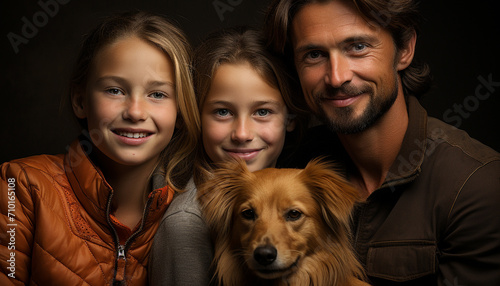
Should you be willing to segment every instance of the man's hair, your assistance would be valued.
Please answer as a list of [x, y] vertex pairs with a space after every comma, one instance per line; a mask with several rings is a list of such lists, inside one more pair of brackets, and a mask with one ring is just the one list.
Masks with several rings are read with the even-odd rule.
[[[421, 18], [417, 8], [418, 4], [415, 0], [274, 0], [271, 4], [266, 15], [264, 28], [268, 46], [273, 52], [286, 56], [288, 61], [293, 61], [293, 50], [290, 39], [292, 21], [299, 10], [306, 5], [314, 3], [327, 3], [333, 1], [342, 1], [355, 7], [363, 18], [369, 23], [385, 30], [391, 34], [396, 47], [398, 51], [403, 48], [415, 32], [418, 36]], [[427, 64], [420, 64], [414, 60], [408, 67], [400, 72], [403, 88], [405, 95], [412, 95], [418, 97], [427, 91], [431, 84], [430, 70]]]

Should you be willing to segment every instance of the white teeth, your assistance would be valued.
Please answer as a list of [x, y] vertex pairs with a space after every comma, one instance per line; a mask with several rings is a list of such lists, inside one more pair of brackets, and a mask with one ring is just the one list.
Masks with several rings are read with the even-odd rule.
[[137, 133], [123, 132], [119, 132], [118, 135], [130, 138], [142, 138], [147, 137], [147, 133]]

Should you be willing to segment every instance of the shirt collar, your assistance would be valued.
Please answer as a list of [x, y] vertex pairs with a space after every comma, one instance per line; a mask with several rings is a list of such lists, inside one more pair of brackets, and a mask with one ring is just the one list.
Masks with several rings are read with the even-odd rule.
[[393, 186], [411, 181], [418, 175], [425, 156], [427, 145], [426, 139], [427, 137], [427, 114], [425, 110], [420, 104], [416, 98], [412, 96], [406, 97], [409, 120], [407, 130], [404, 137], [401, 148], [395, 161], [389, 170], [384, 183], [381, 188]]
[[83, 148], [84, 145], [87, 149], [95, 147], [84, 139], [85, 140], [76, 140], [71, 144], [65, 157], [65, 171], [74, 192], [79, 201], [89, 214], [95, 219], [103, 223], [107, 223], [104, 215], [106, 211], [108, 198], [112, 190], [111, 186], [106, 182], [102, 173], [92, 162]]
[[[90, 215], [96, 220], [104, 224], [108, 224], [105, 216], [109, 197], [113, 191], [110, 185], [106, 181], [100, 169], [93, 164], [84, 148], [96, 148], [88, 142], [86, 138], [81, 138], [71, 143], [65, 158], [65, 171], [73, 191], [81, 204]], [[151, 201], [149, 211], [153, 217], [161, 215], [173, 198], [174, 190], [166, 185], [163, 173], [156, 169], [152, 177], [152, 191], [148, 197]]]

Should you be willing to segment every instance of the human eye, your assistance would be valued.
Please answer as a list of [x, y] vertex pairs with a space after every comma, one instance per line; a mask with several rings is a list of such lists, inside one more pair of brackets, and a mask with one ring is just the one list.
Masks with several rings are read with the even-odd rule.
[[167, 94], [163, 92], [156, 91], [151, 93], [148, 96], [154, 99], [162, 99], [168, 97], [168, 95]]
[[269, 116], [267, 115], [271, 114], [271, 110], [267, 109], [259, 109], [254, 113], [258, 116], [261, 117]]
[[221, 109], [216, 109], [214, 112], [215, 115], [219, 117], [226, 117], [230, 115], [230, 111], [227, 109], [219, 108]]
[[124, 95], [124, 93], [118, 88], [109, 88], [105, 90], [106, 92], [107, 93], [113, 95]]
[[363, 54], [367, 52], [368, 52], [369, 45], [367, 43], [359, 42], [355, 42], [357, 43], [352, 43], [348, 48], [349, 52], [356, 54]]
[[320, 59], [324, 56], [324, 53], [321, 51], [317, 50], [313, 50], [306, 53], [305, 52], [304, 59], [306, 61], [316, 61]]

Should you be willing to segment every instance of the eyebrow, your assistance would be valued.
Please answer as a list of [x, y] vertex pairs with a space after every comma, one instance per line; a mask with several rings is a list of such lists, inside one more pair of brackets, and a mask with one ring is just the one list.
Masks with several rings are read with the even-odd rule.
[[[263, 101], [258, 101], [252, 102], [252, 108], [256, 108], [255, 107], [264, 105], [269, 104], [277, 106], [279, 106], [282, 104], [278, 101], [272, 100], [267, 101], [267, 100]], [[223, 105], [231, 107], [235, 105], [231, 102], [222, 100], [215, 100], [211, 101], [205, 101], [204, 105], [205, 104], [216, 105]]]
[[175, 87], [175, 84], [173, 82], [167, 81], [169, 82], [159, 81], [150, 81], [146, 83], [150, 86], [156, 87], [159, 86], [168, 86]]
[[99, 77], [95, 82], [99, 84], [105, 81], [114, 81], [122, 85], [126, 84], [127, 82], [124, 78], [116, 76], [102, 76], [104, 77]]
[[209, 104], [214, 105], [218, 104], [223, 105], [227, 105], [231, 104], [231, 103], [227, 101], [217, 100], [212, 100], [208, 101], [205, 101], [205, 104]]
[[347, 43], [362, 42], [366, 42], [371, 43], [379, 41], [377, 37], [370, 35], [360, 35], [358, 36], [354, 36], [346, 38], [342, 43]]
[[268, 104], [278, 106], [282, 105], [281, 104], [279, 101], [273, 100], [268, 100], [264, 101], [257, 101], [253, 102], [254, 107], [255, 106], [259, 106]]
[[320, 45], [312, 44], [308, 44], [306, 45], [300, 46], [299, 48], [295, 49], [294, 53], [297, 54], [299, 54], [306, 51], [322, 49], [324, 48]]
[[[117, 76], [104, 76], [99, 78], [96, 81], [98, 84], [104, 81], [109, 80], [114, 81], [121, 85], [125, 85], [129, 82], [124, 78]], [[168, 86], [175, 87], [175, 83], [168, 81], [161, 81], [153, 80], [147, 82], [147, 85], [151, 87], [157, 87]]]
[[[363, 35], [352, 36], [344, 39], [337, 45], [348, 44], [358, 42], [365, 42], [370, 43], [377, 42], [378, 38], [374, 36], [368, 35], [363, 34]], [[306, 51], [317, 50], [323, 50], [327, 48], [323, 45], [317, 44], [305, 44], [307, 45], [299, 46], [294, 52], [297, 54], [299, 54]]]

